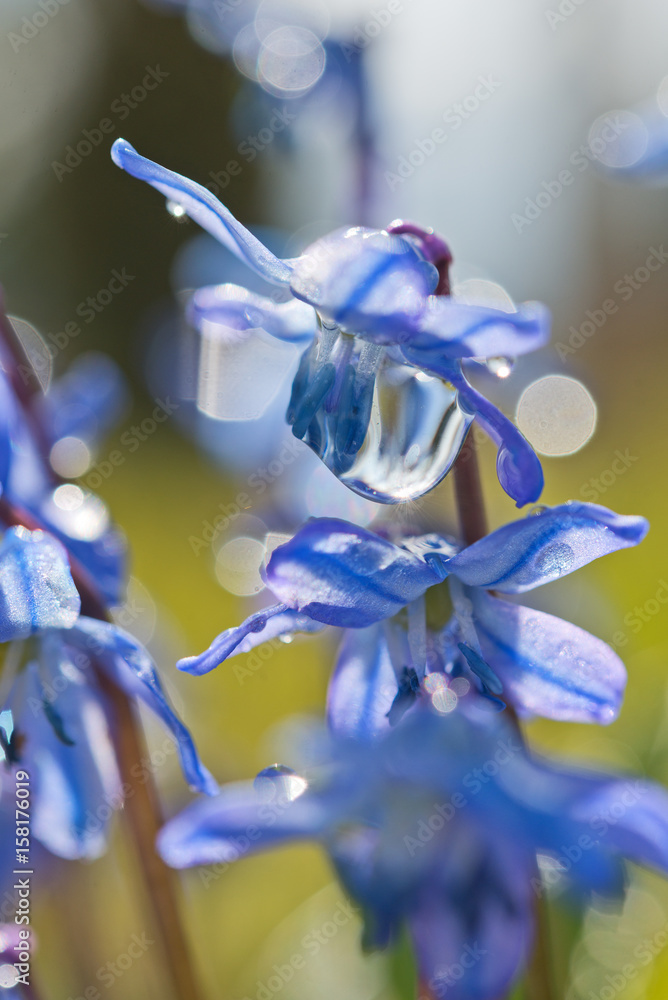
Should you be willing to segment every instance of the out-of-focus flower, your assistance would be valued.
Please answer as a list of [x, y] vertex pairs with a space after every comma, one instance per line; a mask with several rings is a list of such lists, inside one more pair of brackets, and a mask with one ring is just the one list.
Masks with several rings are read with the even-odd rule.
[[[390, 503], [419, 496], [438, 483], [451, 467], [474, 417], [498, 445], [497, 470], [502, 487], [521, 505], [538, 498], [544, 481], [536, 453], [512, 423], [468, 383], [462, 370], [462, 360], [511, 356], [539, 349], [549, 338], [549, 319], [545, 308], [535, 302], [523, 305], [511, 312], [459, 302], [447, 294], [448, 247], [437, 237], [410, 224], [394, 223], [386, 231], [358, 227], [337, 231], [315, 242], [297, 259], [279, 259], [271, 253], [205, 188], [139, 155], [124, 139], [115, 141], [112, 152], [115, 164], [158, 189], [268, 281], [289, 287], [293, 299], [279, 304], [231, 284], [205, 288], [194, 294], [189, 312], [194, 323], [209, 335], [218, 328], [222, 338], [260, 328], [281, 340], [309, 343], [296, 376], [287, 418], [293, 429], [349, 487], [377, 501]], [[389, 382], [399, 387], [399, 423], [388, 432], [381, 411], [381, 397]], [[418, 400], [401, 384], [414, 375], [430, 384], [429, 398]], [[432, 430], [428, 441], [424, 440], [425, 419]]]
[[343, 884], [364, 913], [364, 946], [381, 949], [394, 941], [404, 923], [413, 941], [420, 977], [436, 996], [448, 995], [458, 1000], [493, 1000], [504, 995], [527, 959], [533, 936], [533, 902], [543, 889], [536, 873], [536, 853], [565, 868], [574, 892], [586, 897], [590, 892], [615, 896], [623, 891], [624, 858], [666, 872], [668, 868], [668, 795], [659, 787], [623, 778], [562, 770], [530, 757], [502, 716], [475, 723], [458, 711], [444, 718], [423, 707], [374, 744], [333, 738], [321, 763], [304, 778], [276, 765], [259, 774], [255, 782], [227, 786], [216, 799], [197, 801], [164, 826], [157, 843], [166, 862], [175, 867], [227, 863], [253, 852], [293, 841], [316, 840], [326, 849]]
[[267, 585], [281, 603], [251, 616], [241, 626], [223, 631], [203, 654], [181, 660], [177, 666], [195, 675], [208, 672], [233, 653], [245, 652], [267, 639], [328, 624], [352, 630], [346, 634], [329, 691], [329, 719], [336, 730], [375, 733], [412, 706], [420, 692], [447, 712], [457, 704], [457, 681], [461, 676], [483, 694], [506, 701], [522, 713], [564, 720], [609, 723], [617, 716], [627, 675], [620, 659], [606, 643], [560, 618], [498, 598], [497, 594], [518, 594], [563, 577], [600, 556], [640, 543], [649, 528], [643, 517], [621, 516], [599, 505], [571, 502], [508, 524], [460, 551], [448, 539], [436, 534], [404, 538], [398, 543], [341, 520], [312, 519], [285, 544], [274, 550], [266, 571]]
[[[66, 858], [95, 857], [104, 850], [109, 816], [122, 805], [123, 797], [114, 748], [114, 719], [103, 679], [107, 678], [136, 702], [142, 703], [166, 725], [172, 737], [187, 781], [196, 790], [214, 795], [218, 787], [199, 760], [191, 736], [168, 703], [149, 654], [132, 636], [110, 623], [80, 616], [80, 598], [73, 581], [62, 546], [46, 533], [18, 528], [7, 531], [0, 546], [0, 641], [13, 643], [7, 654], [3, 679], [5, 690], [0, 709], [11, 711], [11, 724], [0, 729], [0, 737], [6, 765], [26, 767], [31, 776], [33, 801], [31, 822], [34, 835], [53, 853]], [[30, 640], [26, 649], [19, 640]]]

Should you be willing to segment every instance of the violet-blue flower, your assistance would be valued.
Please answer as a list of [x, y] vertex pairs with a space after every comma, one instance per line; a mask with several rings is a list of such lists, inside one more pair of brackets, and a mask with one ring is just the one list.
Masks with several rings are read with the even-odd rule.
[[329, 692], [329, 719], [338, 731], [364, 723], [373, 734], [414, 702], [418, 693], [442, 699], [440, 682], [428, 676], [463, 677], [482, 694], [510, 703], [519, 713], [572, 721], [610, 723], [618, 715], [626, 679], [624, 665], [609, 645], [569, 622], [497, 596], [520, 594], [562, 577], [601, 556], [640, 543], [649, 528], [645, 518], [619, 515], [599, 505], [571, 502], [513, 521], [460, 551], [451, 541], [437, 534], [403, 538], [397, 543], [344, 521], [325, 518], [312, 520], [273, 553], [265, 573], [268, 586], [281, 603], [251, 616], [241, 626], [223, 631], [203, 654], [179, 661], [179, 668], [202, 675], [234, 653], [244, 652], [274, 636], [333, 624], [347, 629]]
[[[186, 779], [195, 790], [214, 795], [218, 787], [200, 761], [189, 732], [170, 707], [149, 654], [134, 637], [113, 624], [80, 615], [80, 599], [68, 567], [65, 551], [58, 541], [43, 532], [20, 528], [7, 531], [0, 546], [0, 641], [14, 643], [7, 654], [3, 684], [12, 681], [10, 691], [4, 690], [0, 709], [11, 711], [11, 724], [0, 729], [0, 736], [6, 762], [25, 766], [31, 774], [33, 799], [32, 828], [35, 835], [51, 852], [66, 858], [95, 857], [105, 848], [109, 816], [124, 800], [114, 751], [113, 722], [102, 678], [112, 681], [134, 701], [142, 703], [169, 729]], [[32, 638], [27, 651], [17, 641]]]
[[625, 859], [668, 873], [668, 795], [660, 787], [619, 777], [558, 769], [527, 754], [512, 727], [497, 715], [475, 723], [460, 712], [441, 717], [423, 707], [373, 744], [334, 737], [318, 766], [306, 769], [304, 778], [276, 765], [259, 774], [256, 781], [227, 786], [216, 799], [197, 801], [165, 825], [157, 843], [165, 861], [175, 867], [228, 863], [257, 851], [295, 841], [315, 840], [325, 848], [344, 886], [363, 912], [365, 947], [382, 948], [396, 940], [400, 926], [406, 925], [414, 946], [420, 977], [432, 994], [460, 1000], [492, 1000], [505, 995], [527, 960], [533, 937], [534, 903], [544, 889], [536, 868], [536, 853], [565, 865], [574, 897], [595, 893], [613, 897], [623, 892]]
[[[549, 337], [549, 316], [539, 303], [527, 303], [510, 312], [461, 302], [446, 293], [449, 250], [440, 238], [413, 225], [396, 222], [384, 230], [355, 227], [339, 230], [314, 242], [299, 258], [279, 259], [269, 251], [204, 187], [139, 155], [128, 142], [118, 139], [111, 153], [116, 165], [155, 187], [265, 279], [290, 288], [293, 299], [279, 304], [231, 284], [200, 289], [193, 297], [189, 316], [200, 329], [219, 330], [222, 338], [260, 328], [280, 339], [308, 344], [295, 378], [287, 418], [293, 429], [350, 488], [380, 502], [390, 503], [419, 496], [438, 483], [453, 464], [471, 421], [476, 419], [498, 446], [497, 470], [501, 484], [519, 506], [537, 499], [544, 483], [540, 463], [527, 441], [503, 414], [470, 385], [462, 370], [462, 360], [519, 355], [542, 347]], [[400, 393], [399, 424], [388, 430], [376, 387], [379, 372], [387, 367], [386, 384], [400, 385], [417, 372], [437, 383], [431, 399], [416, 399], [408, 389]]]

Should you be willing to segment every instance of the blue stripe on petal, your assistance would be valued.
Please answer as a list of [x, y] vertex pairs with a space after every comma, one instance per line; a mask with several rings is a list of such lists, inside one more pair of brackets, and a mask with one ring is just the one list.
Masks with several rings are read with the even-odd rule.
[[276, 257], [234, 217], [224, 205], [218, 201], [210, 191], [193, 181], [142, 156], [125, 139], [119, 139], [114, 142], [111, 153], [113, 162], [133, 176], [147, 182], [167, 198], [181, 205], [189, 216], [265, 279], [276, 284], [285, 284], [289, 282], [292, 271], [290, 264]]
[[175, 713], [167, 700], [154, 664], [148, 653], [134, 637], [110, 623], [82, 617], [75, 628], [68, 635], [68, 641], [75, 645], [106, 672], [109, 677], [130, 697], [140, 699], [165, 725], [175, 739], [184, 775], [191, 787], [208, 795], [217, 795], [218, 786], [200, 760], [190, 733]]
[[482, 590], [471, 589], [468, 593], [473, 603], [474, 624], [484, 658], [503, 683], [505, 699], [520, 712], [563, 721], [609, 724], [616, 718], [620, 708], [626, 681], [626, 670], [621, 660], [605, 642], [570, 623], [539, 611], [492, 597]]
[[482, 306], [461, 303], [450, 297], [430, 297], [427, 309], [420, 320], [419, 331], [410, 337], [410, 353], [415, 363], [424, 356], [424, 367], [429, 368], [429, 357], [455, 359], [468, 358], [512, 357], [537, 350], [548, 342], [550, 334], [550, 313], [542, 304], [535, 302], [521, 304], [514, 313]]
[[193, 325], [200, 329], [206, 324], [223, 327], [227, 331], [231, 330], [242, 331], [262, 329], [276, 338], [289, 342], [299, 342], [311, 340], [317, 331], [317, 317], [314, 309], [305, 303], [295, 299], [282, 303], [275, 303], [270, 299], [233, 284], [223, 284], [201, 288], [193, 295], [188, 307], [188, 316]]
[[321, 518], [310, 521], [288, 542], [274, 550], [266, 572], [267, 583], [276, 596], [290, 606], [321, 622], [346, 627], [361, 628], [391, 616], [443, 578], [422, 558], [364, 529], [337, 519]]
[[555, 580], [576, 570], [597, 558], [620, 549], [637, 545], [647, 534], [650, 526], [644, 517], [619, 515], [600, 505], [572, 501], [503, 526], [446, 561], [446, 569], [468, 585], [488, 588], [507, 593], [520, 593]]
[[328, 687], [327, 712], [329, 728], [337, 735], [360, 739], [374, 739], [389, 729], [388, 715], [398, 691], [398, 684], [387, 643], [384, 626], [380, 623], [364, 629], [347, 631], [342, 642], [336, 666]]

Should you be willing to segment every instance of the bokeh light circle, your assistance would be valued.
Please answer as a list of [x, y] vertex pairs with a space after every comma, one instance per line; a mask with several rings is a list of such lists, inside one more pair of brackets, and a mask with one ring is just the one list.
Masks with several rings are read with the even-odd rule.
[[639, 161], [647, 149], [649, 138], [648, 128], [639, 116], [627, 110], [614, 110], [602, 115], [594, 121], [589, 130], [588, 144], [592, 154], [604, 165], [611, 168], [622, 168], [631, 166]]
[[539, 379], [527, 387], [521, 397], [517, 408], [516, 419], [520, 430], [539, 453], [548, 456], [570, 455], [579, 450], [589, 441], [595, 429], [597, 416], [596, 404], [586, 387], [576, 380], [562, 375], [551, 375]]

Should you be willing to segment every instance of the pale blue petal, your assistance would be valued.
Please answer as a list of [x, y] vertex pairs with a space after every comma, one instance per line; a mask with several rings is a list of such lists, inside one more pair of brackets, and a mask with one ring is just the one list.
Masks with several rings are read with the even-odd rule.
[[22, 638], [48, 628], [70, 628], [78, 619], [80, 608], [80, 598], [72, 579], [65, 551], [57, 541], [42, 531], [29, 531], [21, 526], [7, 530], [0, 546], [0, 643]]
[[288, 542], [274, 550], [266, 572], [267, 582], [273, 593], [287, 605], [321, 622], [346, 627], [361, 628], [391, 616], [444, 577], [424, 559], [364, 529], [337, 519], [322, 518], [311, 520]]
[[466, 548], [445, 562], [448, 573], [455, 575], [467, 585], [489, 588], [505, 593], [521, 593], [565, 576], [597, 558], [620, 549], [634, 546], [641, 542], [650, 528], [644, 517], [619, 515], [600, 505], [572, 501], [505, 525]]
[[408, 239], [382, 231], [356, 227], [333, 232], [313, 243], [296, 262], [291, 281], [291, 289], [294, 295], [313, 306], [325, 318], [347, 331], [360, 334], [379, 343], [397, 343], [409, 337], [438, 281], [437, 269], [422, 257]]
[[139, 699], [165, 724], [176, 742], [184, 776], [192, 788], [210, 795], [217, 794], [217, 785], [200, 760], [190, 733], [178, 717], [168, 702], [155, 667], [148, 653], [135, 638], [114, 624], [82, 617], [67, 639], [103, 669], [110, 678], [130, 697]]
[[336, 735], [364, 740], [377, 738], [389, 729], [388, 716], [398, 691], [398, 685], [383, 624], [378, 623], [367, 628], [347, 631], [344, 636], [333, 675], [328, 686], [327, 713], [329, 727]]
[[211, 192], [201, 185], [142, 156], [125, 139], [117, 139], [113, 145], [111, 155], [115, 164], [137, 178], [147, 182], [167, 198], [179, 204], [190, 217], [269, 282], [280, 284], [288, 284], [291, 274], [291, 264], [276, 257], [242, 225], [238, 222], [225, 206], [217, 200]]
[[541, 303], [533, 302], [520, 305], [514, 313], [482, 306], [464, 304], [450, 297], [432, 296], [419, 323], [419, 330], [410, 340], [411, 357], [416, 361], [423, 356], [424, 367], [428, 369], [441, 358], [453, 359], [470, 358], [512, 357], [537, 350], [548, 342], [550, 335], [550, 313]]
[[176, 664], [179, 669], [194, 675], [202, 675], [212, 670], [229, 657], [246, 652], [268, 641], [297, 632], [318, 632], [324, 627], [321, 623], [312, 621], [305, 615], [289, 609], [283, 603], [255, 613], [239, 626], [227, 629], [216, 637], [210, 647], [201, 654], [180, 659]]
[[467, 593], [473, 603], [474, 622], [483, 657], [503, 684], [503, 698], [520, 712], [565, 721], [607, 724], [615, 720], [621, 706], [627, 673], [622, 662], [607, 643], [568, 622], [539, 611], [492, 597], [482, 590], [472, 589]]
[[273, 798], [262, 795], [251, 782], [225, 786], [216, 798], [198, 800], [168, 822], [158, 836], [157, 845], [159, 852], [167, 864], [175, 868], [183, 868], [204, 864], [227, 864], [249, 854], [291, 841], [319, 837], [331, 820], [330, 810], [321, 801], [310, 796], [308, 791], [292, 801], [278, 794]]
[[668, 792], [662, 787], [630, 776], [626, 779], [601, 781], [591, 795], [577, 802], [573, 810], [574, 817], [588, 824], [602, 850], [619, 852], [631, 861], [657, 869], [668, 874]]
[[314, 337], [318, 328], [317, 316], [313, 308], [305, 303], [295, 299], [282, 303], [275, 303], [270, 299], [232, 284], [203, 287], [195, 292], [188, 306], [188, 315], [192, 324], [199, 329], [221, 327], [221, 333], [225, 334], [232, 330], [239, 332], [260, 329], [281, 340], [289, 342], [306, 342]]

